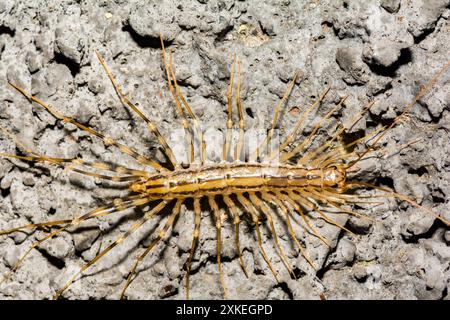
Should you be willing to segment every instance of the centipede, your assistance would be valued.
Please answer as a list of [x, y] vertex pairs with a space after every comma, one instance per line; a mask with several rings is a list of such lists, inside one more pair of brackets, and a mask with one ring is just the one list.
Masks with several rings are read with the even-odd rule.
[[[53, 299], [63, 298], [68, 288], [81, 277], [83, 273], [119, 246], [147, 223], [158, 219], [157, 227], [135, 259], [122, 284], [120, 298], [127, 299], [127, 289], [139, 275], [139, 266], [170, 234], [179, 217], [193, 211], [193, 233], [188, 256], [183, 266], [184, 271], [183, 284], [186, 299], [190, 299], [190, 292], [195, 289], [190, 282], [191, 269], [205, 222], [205, 210], [212, 219], [211, 227], [215, 229], [217, 280], [220, 285], [222, 298], [231, 298], [227, 288], [227, 276], [223, 268], [222, 253], [224, 249], [223, 229], [228, 228], [233, 237], [233, 249], [237, 258], [233, 261], [251, 282], [252, 275], [243, 258], [241, 243], [243, 235], [242, 224], [249, 225], [245, 236], [251, 236], [268, 271], [277, 283], [280, 272], [285, 272], [295, 280], [297, 276], [294, 266], [283, 249], [280, 238], [290, 242], [314, 273], [318, 267], [308, 253], [308, 247], [300, 237], [300, 231], [309, 234], [321, 245], [331, 247], [330, 241], [312, 222], [319, 220], [344, 232], [353, 233], [335, 217], [343, 215], [372, 220], [370, 216], [360, 210], [364, 205], [375, 205], [385, 199], [395, 199], [419, 210], [425, 215], [430, 215], [448, 227], [450, 223], [442, 214], [420, 204], [410, 197], [386, 187], [362, 181], [356, 177], [358, 165], [373, 155], [387, 152], [381, 144], [389, 131], [405, 119], [420, 99], [427, 95], [450, 65], [450, 61], [445, 64], [423, 85], [415, 96], [392, 121], [350, 141], [343, 141], [342, 136], [365, 116], [376, 102], [372, 101], [366, 105], [346, 123], [336, 127], [335, 131], [324, 141], [317, 141], [317, 133], [328, 120], [345, 105], [348, 96], [343, 96], [334, 106], [315, 122], [308, 134], [301, 134], [308, 116], [321, 105], [332, 87], [326, 87], [313, 103], [304, 107], [291, 132], [278, 144], [273, 143], [286, 105], [299, 77], [298, 72], [294, 74], [273, 111], [273, 118], [264, 138], [251, 150], [247, 134], [245, 110], [241, 98], [241, 61], [235, 54], [231, 60], [231, 71], [226, 93], [227, 120], [223, 132], [223, 145], [221, 149], [221, 161], [214, 163], [207, 159], [207, 138], [202, 129], [201, 123], [181, 89], [175, 73], [172, 51], [168, 52], [161, 36], [160, 42], [165, 76], [178, 118], [185, 133], [183, 143], [186, 147], [187, 164], [180, 162], [156, 123], [146, 115], [144, 110], [130, 100], [120, 87], [100, 53], [96, 52], [97, 58], [122, 104], [144, 122], [150, 134], [157, 140], [164, 155], [165, 162], [147, 157], [135, 149], [99, 132], [92, 127], [62, 113], [15, 83], [9, 82], [10, 87], [26, 98], [34, 107], [43, 109], [59, 121], [74, 126], [79, 130], [130, 157], [146, 170], [99, 161], [89, 161], [82, 158], [60, 158], [43, 155], [31, 149], [8, 129], [0, 127], [3, 136], [15, 142], [20, 153], [0, 153], [2, 161], [19, 161], [27, 163], [42, 163], [50, 167], [59, 167], [76, 174], [124, 186], [128, 193], [85, 213], [63, 219], [24, 224], [0, 231], [1, 238], [19, 233], [40, 233], [40, 237], [27, 248], [1, 279], [2, 285], [10, 280], [30, 255], [45, 243], [64, 233], [68, 233], [88, 222], [96, 222], [100, 217], [118, 215], [129, 210], [139, 209], [144, 213], [123, 232], [81, 267], [54, 292]], [[264, 235], [267, 235], [285, 270], [278, 270], [266, 253]], [[189, 205], [194, 210], [190, 211], [183, 210]]]

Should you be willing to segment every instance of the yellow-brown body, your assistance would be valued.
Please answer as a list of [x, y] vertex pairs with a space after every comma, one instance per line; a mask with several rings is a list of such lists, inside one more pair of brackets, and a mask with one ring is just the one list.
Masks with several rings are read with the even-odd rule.
[[188, 169], [177, 170], [167, 173], [151, 175], [146, 181], [133, 183], [129, 188], [134, 192], [147, 194], [149, 198], [156, 200], [161, 199], [188, 198], [248, 192], [257, 192], [277, 189], [282, 190], [293, 190], [310, 186], [317, 187], [325, 187], [340, 186], [345, 183], [346, 173], [344, 169], [336, 166], [325, 168], [307, 168], [296, 166], [265, 163], [253, 163], [235, 162], [233, 163], [214, 164], [206, 166], [192, 166]]

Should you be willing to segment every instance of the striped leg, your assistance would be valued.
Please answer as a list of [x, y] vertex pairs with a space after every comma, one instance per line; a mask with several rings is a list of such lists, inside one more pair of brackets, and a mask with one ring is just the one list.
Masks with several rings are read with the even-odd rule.
[[305, 147], [309, 146], [316, 133], [321, 127], [324, 122], [336, 111], [341, 107], [348, 97], [349, 96], [344, 96], [346, 97], [342, 98], [338, 105], [337, 105], [333, 108], [324, 116], [323, 116], [306, 139], [304, 140], [292, 150], [290, 152], [286, 152], [280, 156], [280, 162], [285, 162], [299, 153], [305, 149]]
[[167, 201], [161, 201], [158, 205], [145, 214], [144, 218], [143, 218], [135, 223], [122, 235], [109, 245], [90, 261], [83, 266], [61, 289], [57, 291], [53, 298], [54, 300], [58, 299], [65, 290], [75, 281], [78, 276], [88, 268], [95, 263], [100, 259], [107, 253], [116, 246], [120, 244], [129, 236], [138, 229], [146, 222], [152, 218], [166, 206]]
[[40, 240], [32, 244], [18, 260], [8, 273], [4, 275], [0, 283], [8, 279], [20, 266], [26, 257], [30, 254], [33, 249], [38, 247], [45, 241], [54, 237], [71, 226], [78, 226], [81, 222], [92, 218], [110, 214], [121, 211], [148, 203], [150, 200], [144, 199], [142, 195], [134, 196], [123, 199], [118, 198], [106, 206], [100, 207], [74, 219], [68, 220], [57, 220], [34, 224], [29, 224], [2, 231], [0, 231], [0, 235], [4, 235], [9, 234], [26, 229], [48, 228], [54, 226], [59, 226], [64, 224], [64, 226], [52, 232]]
[[130, 284], [135, 279], [134, 275], [139, 264], [145, 258], [161, 239], [163, 239], [167, 233], [168, 229], [172, 227], [175, 220], [178, 216], [180, 212], [181, 206], [185, 199], [178, 199], [171, 213], [167, 219], [165, 224], [157, 236], [141, 255], [138, 256], [134, 265], [129, 274], [125, 285], [121, 293], [121, 299], [124, 299], [126, 291]]
[[2, 126], [0, 126], [0, 131], [9, 138], [14, 141], [19, 148], [25, 153], [32, 155], [34, 157], [26, 157], [14, 155], [15, 154], [0, 153], [0, 157], [14, 158], [23, 160], [27, 161], [38, 162], [44, 162], [46, 161], [52, 164], [58, 165], [60, 164], [69, 169], [71, 169], [70, 166], [85, 166], [90, 167], [96, 169], [109, 171], [114, 172], [120, 174], [128, 174], [139, 177], [143, 178], [147, 178], [151, 175], [147, 171], [131, 169], [121, 166], [112, 165], [107, 163], [101, 162], [91, 162], [87, 161], [77, 158], [58, 158], [41, 155], [29, 148], [13, 134], [8, 130]]
[[310, 224], [305, 215], [302, 209], [293, 199], [286, 195], [280, 192], [275, 192], [276, 196], [284, 201], [288, 203], [298, 212], [308, 228], [312, 233], [315, 236], [319, 239], [326, 245], [331, 248], [331, 246], [328, 240], [327, 240], [318, 233], [314, 227]]
[[346, 228], [345, 227], [326, 215], [322, 210], [320, 210], [316, 204], [305, 197], [303, 197], [298, 194], [294, 192], [290, 192], [289, 195], [299, 203], [304, 206], [309, 208], [314, 211], [315, 211], [327, 222], [338, 227], [343, 230], [348, 232], [353, 235], [355, 235], [353, 232]]
[[236, 103], [238, 108], [239, 122], [239, 135], [237, 145], [235, 146], [234, 157], [234, 161], [240, 161], [243, 153], [243, 161], [245, 161], [245, 122], [241, 100], [240, 94], [241, 84], [241, 75], [240, 62], [237, 58], [238, 73], [237, 71], [237, 86], [236, 90], [237, 92], [236, 99]]
[[246, 277], [248, 278], [248, 274], [243, 259], [240, 248], [239, 233], [239, 226], [241, 221], [239, 216], [239, 212], [235, 204], [228, 195], [223, 195], [223, 199], [228, 208], [229, 208], [229, 212], [233, 221], [234, 226], [235, 224], [235, 244], [237, 253], [240, 261], [241, 267]]
[[164, 171], [168, 170], [162, 166], [158, 163], [152, 160], [148, 159], [131, 148], [125, 145], [119, 143], [109, 136], [106, 136], [96, 131], [89, 127], [78, 122], [72, 118], [63, 115], [39, 99], [27, 92], [23, 89], [14, 84], [8, 83], [13, 87], [20, 92], [26, 97], [30, 100], [35, 102], [42, 107], [48, 111], [51, 115], [60, 120], [67, 123], [71, 123], [76, 126], [80, 129], [89, 133], [92, 135], [102, 139], [105, 145], [112, 145], [118, 148], [122, 152], [129, 155], [135, 159], [139, 163], [153, 167], [157, 172]]
[[273, 203], [282, 210], [285, 216], [287, 225], [288, 227], [289, 233], [291, 237], [297, 245], [302, 255], [307, 261], [315, 271], [318, 271], [316, 267], [309, 256], [306, 252], [304, 247], [301, 245], [296, 236], [291, 223], [290, 218], [289, 212], [285, 205], [276, 197], [266, 192], [264, 192], [263, 194], [262, 192], [262, 196], [266, 201], [270, 201]]
[[227, 162], [228, 160], [229, 151], [231, 142], [232, 130], [233, 126], [232, 113], [233, 115], [232, 108], [232, 97], [234, 77], [236, 62], [236, 55], [234, 55], [234, 57], [231, 71], [230, 80], [227, 92], [227, 102], [228, 100], [227, 107], [228, 105], [227, 113], [226, 134], [225, 141], [223, 147], [223, 155], [222, 157], [223, 161]]
[[181, 92], [176, 79], [173, 67], [172, 54], [170, 54], [170, 62], [169, 67], [174, 86], [177, 94], [183, 104], [185, 108], [192, 120], [197, 133], [199, 136], [200, 143], [201, 145], [200, 150], [200, 154], [201, 164], [204, 164], [206, 161], [206, 146], [203, 133], [198, 120], [195, 114], [194, 114], [187, 101]]
[[191, 264], [194, 256], [195, 251], [197, 247], [200, 234], [201, 212], [200, 201], [200, 197], [195, 197], [194, 200], [195, 224], [192, 243], [189, 258], [186, 264], [186, 299], [189, 300], [189, 289], [190, 285], [189, 280]]
[[178, 114], [180, 118], [184, 129], [187, 134], [186, 137], [186, 141], [189, 148], [188, 155], [188, 159], [189, 163], [193, 163], [195, 160], [194, 139], [194, 135], [192, 129], [187, 121], [185, 113], [180, 102], [179, 97], [176, 92], [172, 82], [175, 80], [171, 76], [169, 64], [167, 62], [166, 52], [162, 36], [160, 38], [162, 49], [163, 60], [167, 78], [168, 82], [168, 86], [177, 109]]
[[291, 275], [295, 278], [295, 273], [294, 275], [293, 269], [288, 260], [279, 243], [278, 238], [273, 221], [272, 215], [270, 214], [270, 210], [266, 203], [262, 201], [261, 200], [261, 199], [257, 197], [255, 193], [249, 192], [250, 201], [260, 209], [264, 214], [266, 218], [269, 223], [273, 238], [279, 255], [285, 266]]
[[221, 245], [222, 241], [221, 234], [222, 223], [221, 222], [220, 211], [214, 196], [209, 196], [208, 198], [209, 204], [214, 213], [216, 230], [217, 230], [217, 261], [219, 272], [220, 279], [221, 283], [224, 293], [224, 298], [227, 299], [228, 297], [227, 289], [226, 288], [224, 278], [221, 262]]
[[[256, 159], [257, 159], [258, 155], [260, 158], [262, 154], [269, 146], [275, 130], [278, 123], [281, 110], [281, 109], [287, 98], [290, 94], [294, 86], [299, 74], [297, 71], [294, 76], [283, 95], [282, 99], [281, 99], [276, 107], [272, 124], [266, 137], [251, 157], [251, 158]], [[263, 157], [264, 160], [267, 157]]]
[[122, 92], [120, 88], [115, 81], [112, 75], [108, 69], [104, 60], [98, 52], [96, 52], [97, 57], [116, 91], [120, 97], [122, 103], [132, 109], [139, 117], [145, 121], [150, 132], [154, 134], [157, 138], [171, 164], [175, 168], [180, 168], [171, 149], [163, 136], [160, 132], [155, 123], [145, 116], [145, 114], [134, 104], [130, 101], [126, 95]]
[[298, 134], [300, 128], [303, 123], [312, 110], [319, 106], [330, 90], [329, 86], [321, 95], [318, 100], [315, 101], [300, 117], [297, 121], [295, 126], [293, 130], [287, 136], [284, 142], [282, 143], [277, 152], [275, 150], [271, 150], [267, 158], [269, 162], [270, 161], [277, 156], [286, 149], [289, 144], [294, 141], [294, 140]]
[[279, 282], [277, 275], [277, 274], [274, 269], [268, 257], [262, 244], [262, 239], [260, 230], [259, 225], [259, 218], [256, 210], [252, 203], [248, 200], [241, 194], [237, 195], [239, 201], [250, 214], [252, 218], [253, 223], [255, 224], [256, 234], [257, 232], [258, 243], [260, 250], [261, 253], [264, 259], [272, 273], [276, 281]]

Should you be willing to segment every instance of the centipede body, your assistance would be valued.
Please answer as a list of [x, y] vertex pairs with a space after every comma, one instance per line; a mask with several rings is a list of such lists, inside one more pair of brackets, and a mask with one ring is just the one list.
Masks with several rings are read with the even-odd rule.
[[[78, 173], [116, 182], [127, 182], [133, 195], [118, 198], [107, 205], [72, 219], [60, 220], [52, 224], [36, 223], [31, 228], [43, 228], [48, 238], [66, 230], [57, 226], [68, 224], [75, 226], [84, 221], [135, 207], [143, 207], [151, 204], [142, 217], [134, 223], [113, 242], [106, 246], [64, 285], [55, 293], [57, 297], [70, 287], [72, 281], [111, 250], [122, 243], [130, 235], [148, 221], [158, 216], [159, 212], [169, 205], [172, 210], [167, 216], [155, 238], [135, 260], [140, 262], [167, 233], [180, 214], [185, 199], [191, 199], [194, 213], [193, 240], [185, 266], [186, 276], [186, 287], [189, 287], [189, 273], [201, 231], [203, 208], [207, 206], [213, 217], [218, 238], [226, 220], [230, 222], [237, 238], [242, 230], [238, 230], [242, 219], [248, 219], [254, 227], [255, 241], [259, 243], [260, 253], [277, 282], [279, 270], [275, 270], [262, 245], [260, 226], [268, 227], [281, 263], [285, 264], [287, 271], [296, 277], [278, 242], [278, 237], [273, 226], [271, 206], [278, 207], [291, 234], [290, 220], [294, 211], [298, 214], [297, 218], [305, 223], [308, 230], [325, 245], [331, 245], [308, 222], [305, 209], [316, 212], [319, 218], [345, 231], [345, 226], [324, 213], [317, 206], [322, 203], [342, 210], [341, 204], [350, 204], [352, 194], [345, 194], [345, 188], [350, 186], [371, 187], [368, 184], [346, 181], [346, 167], [350, 168], [359, 161], [358, 157], [365, 155], [364, 151], [348, 155], [337, 144], [338, 134], [332, 135], [329, 144], [323, 144], [304, 153], [319, 127], [313, 127], [312, 134], [297, 144], [286, 152], [285, 161], [300, 153], [297, 165], [280, 163], [274, 164], [263, 162], [262, 156], [258, 155], [252, 160], [239, 160], [243, 145], [244, 126], [241, 122], [243, 117], [241, 102], [237, 99], [239, 136], [236, 146], [227, 133], [235, 126], [229, 110], [223, 149], [223, 163], [207, 166], [205, 154], [206, 145], [201, 135], [199, 144], [195, 145], [194, 140], [198, 122], [178, 86], [172, 64], [172, 56], [165, 56], [166, 74], [182, 126], [186, 131], [186, 144], [188, 148], [190, 161], [194, 160], [194, 148], [200, 146], [200, 160], [186, 169], [177, 162], [165, 139], [151, 119], [147, 118], [120, 90], [111, 73], [107, 72], [124, 105], [136, 112], [146, 123], [149, 130], [156, 138], [164, 150], [166, 159], [172, 168], [168, 169], [152, 159], [142, 155], [136, 150], [75, 120], [60, 113], [53, 107], [12, 83], [15, 88], [63, 122], [70, 123], [103, 141], [105, 145], [113, 146], [136, 160], [139, 164], [150, 167], [159, 172], [154, 174], [144, 170], [113, 166], [100, 162], [90, 162], [77, 159], [53, 158], [38, 154], [18, 155], [17, 159], [31, 162], [38, 161], [59, 165]], [[327, 120], [346, 101], [343, 96], [321, 119]], [[235, 243], [238, 260], [244, 273], [248, 272], [242, 257], [238, 238]], [[233, 81], [231, 79], [228, 94], [228, 108], [234, 108]], [[266, 148], [276, 126], [272, 125], [264, 143], [257, 148]], [[231, 74], [240, 75], [240, 63], [235, 57]], [[293, 238], [305, 260], [310, 261], [304, 246]], [[112, 172], [112, 177], [91, 172], [85, 169], [90, 168]], [[227, 296], [226, 281], [221, 270], [220, 277], [223, 293]], [[127, 287], [134, 278], [135, 264], [126, 281]], [[285, 94], [275, 108], [280, 110], [289, 94]], [[223, 206], [228, 213], [227, 219], [220, 217]], [[369, 109], [364, 109], [350, 124], [354, 123]], [[393, 193], [389, 194], [405, 201], [414, 202]], [[295, 75], [286, 92], [291, 91], [295, 81]], [[102, 66], [107, 67], [102, 57], [98, 55]], [[347, 214], [359, 215], [348, 208]], [[218, 205], [216, 197], [220, 197], [223, 204]], [[434, 80], [426, 86], [427, 90], [434, 84]], [[413, 108], [416, 100], [405, 108]], [[326, 94], [326, 89], [323, 95], [315, 101], [320, 101]], [[389, 130], [391, 125], [387, 125], [382, 129]], [[422, 98], [421, 91], [415, 100]], [[385, 131], [380, 129], [379, 134], [383, 136]], [[234, 80], [239, 88], [240, 80]], [[219, 251], [216, 259], [221, 260]], [[387, 192], [380, 186], [378, 190]], [[436, 214], [436, 218], [446, 221]], [[227, 163], [233, 157], [233, 163]], [[376, 133], [373, 138], [378, 141]], [[440, 73], [445, 72], [445, 66]]]

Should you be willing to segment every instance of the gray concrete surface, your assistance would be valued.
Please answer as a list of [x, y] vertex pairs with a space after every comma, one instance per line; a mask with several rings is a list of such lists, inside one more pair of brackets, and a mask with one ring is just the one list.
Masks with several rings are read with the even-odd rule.
[[[342, 110], [333, 115], [319, 135], [330, 135], [339, 121], [347, 121], [373, 98], [378, 102], [352, 130], [356, 134], [363, 134], [393, 119], [413, 98], [420, 89], [449, 59], [449, 0], [406, 0], [338, 1], [169, 1], [24, 1], [2, 0], [0, 4], [0, 122], [36, 151], [55, 157], [78, 157], [108, 161], [140, 169], [133, 159], [70, 125], [65, 125], [9, 87], [8, 81], [18, 84], [64, 113], [116, 138], [152, 158], [162, 159], [157, 142], [138, 117], [122, 105], [94, 53], [100, 51], [122, 88], [157, 124], [171, 145], [180, 145], [176, 133], [181, 126], [167, 88], [158, 36], [162, 34], [168, 48], [173, 51], [178, 80], [194, 111], [206, 128], [225, 128], [226, 114], [226, 93], [233, 53], [240, 57], [242, 73], [242, 96], [248, 128], [269, 128], [274, 107], [296, 70], [300, 70], [301, 78], [287, 105], [282, 134], [289, 132], [303, 107], [313, 102], [328, 85], [333, 89], [317, 112], [313, 112], [304, 131], [308, 133], [315, 122], [346, 94], [350, 95]], [[383, 205], [373, 206], [362, 205], [358, 210], [376, 219], [374, 223], [353, 217], [339, 217], [340, 221], [356, 234], [349, 234], [320, 220], [314, 221], [319, 231], [331, 240], [331, 249], [295, 225], [298, 233], [319, 270], [316, 274], [299, 254], [281, 223], [276, 219], [281, 242], [300, 279], [291, 279], [264, 228], [264, 245], [281, 281], [276, 283], [259, 252], [253, 228], [243, 225], [241, 249], [251, 278], [243, 276], [233, 245], [233, 228], [226, 223], [224, 230], [223, 263], [226, 284], [231, 298], [266, 299], [318, 299], [321, 292], [329, 299], [447, 299], [450, 285], [450, 230], [428, 213], [388, 197]], [[394, 188], [450, 220], [450, 143], [449, 75], [448, 71], [401, 123], [383, 139], [390, 150], [417, 138], [421, 141], [389, 158], [374, 158], [361, 163], [356, 179]], [[126, 193], [115, 184], [103, 182], [55, 167], [0, 158], [0, 229], [31, 223], [75, 217]], [[85, 263], [131, 226], [143, 213], [138, 210], [102, 217], [68, 233], [63, 233], [34, 250], [10, 280], [0, 284], [0, 299], [48, 299]], [[127, 299], [180, 299], [185, 297], [183, 265], [188, 257], [193, 227], [192, 206], [186, 206], [172, 233], [140, 266], [139, 275], [127, 291]], [[150, 243], [159, 219], [150, 222], [88, 270], [62, 296], [69, 299], [117, 299], [136, 256]], [[211, 215], [206, 209], [202, 217], [202, 236], [192, 267], [191, 299], [221, 299], [222, 294], [216, 262], [215, 235]], [[6, 273], [30, 244], [46, 235], [41, 231], [0, 236], [0, 273]], [[0, 152], [17, 153], [16, 145], [10, 138], [0, 135]], [[220, 154], [208, 148], [211, 161], [219, 159]]]

